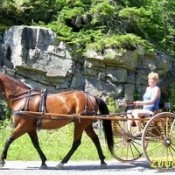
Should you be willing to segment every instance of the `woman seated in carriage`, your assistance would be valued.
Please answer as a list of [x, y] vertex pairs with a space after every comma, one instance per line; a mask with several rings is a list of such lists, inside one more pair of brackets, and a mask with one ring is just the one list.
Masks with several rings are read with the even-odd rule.
[[135, 106], [142, 106], [142, 109], [136, 109], [127, 111], [128, 115], [127, 113], [128, 118], [133, 118], [137, 120], [128, 120], [128, 130], [131, 134], [131, 129], [133, 125], [133, 121], [134, 122], [136, 123], [137, 131], [133, 136], [136, 137], [140, 137], [142, 136], [141, 127], [141, 123], [140, 118], [143, 117], [151, 116], [159, 109], [159, 105], [161, 93], [160, 89], [157, 85], [157, 84], [159, 80], [159, 76], [157, 73], [153, 72], [151, 72], [148, 76], [148, 87], [147, 87], [145, 92], [143, 96], [143, 101], [137, 101], [133, 102]]

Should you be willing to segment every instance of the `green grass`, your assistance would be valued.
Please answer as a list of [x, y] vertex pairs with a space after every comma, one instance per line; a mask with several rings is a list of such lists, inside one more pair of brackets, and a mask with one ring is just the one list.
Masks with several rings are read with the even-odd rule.
[[[73, 139], [73, 124], [70, 124], [62, 128], [55, 130], [42, 130], [38, 131], [38, 135], [41, 148], [45, 154], [48, 160], [62, 160], [63, 158], [67, 153], [71, 147]], [[35, 150], [29, 137], [27, 134], [25, 134], [13, 142], [10, 146], [8, 153], [7, 160], [40, 160], [39, 156], [36, 150]], [[88, 136], [84, 133], [83, 134], [82, 140], [81, 144], [77, 150], [71, 158], [71, 160], [99, 160], [98, 155], [96, 149], [94, 145]], [[0, 131], [0, 153], [1, 153], [3, 149], [5, 144], [5, 140], [9, 137], [12, 130], [13, 130], [8, 123], [5, 127], [1, 126]], [[104, 139], [103, 134], [96, 133], [99, 135], [101, 145], [106, 159], [108, 159], [112, 158], [108, 150]]]

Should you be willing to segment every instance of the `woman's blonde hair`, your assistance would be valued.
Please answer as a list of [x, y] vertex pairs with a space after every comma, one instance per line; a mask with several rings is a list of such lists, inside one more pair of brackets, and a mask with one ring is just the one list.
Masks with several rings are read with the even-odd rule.
[[158, 82], [159, 81], [159, 77], [158, 73], [152, 72], [150, 74], [149, 72], [148, 78], [150, 78], [156, 80]]

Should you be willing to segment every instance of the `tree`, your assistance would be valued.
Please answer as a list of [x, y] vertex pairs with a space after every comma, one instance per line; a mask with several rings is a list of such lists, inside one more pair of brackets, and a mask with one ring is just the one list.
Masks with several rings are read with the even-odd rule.
[[160, 50], [165, 51], [174, 56], [175, 54], [175, 24], [174, 20], [175, 14], [175, 4], [174, 0], [95, 0], [91, 1], [87, 0], [1, 0], [0, 3], [1, 7], [0, 12], [0, 31], [2, 31], [6, 28], [12, 25], [40, 25], [49, 27], [57, 33], [59, 39], [63, 40], [71, 44], [76, 44], [78, 47], [77, 51], [82, 53], [87, 47], [94, 47], [102, 51], [106, 47], [120, 47], [126, 49], [133, 49], [139, 47], [147, 48], [151, 49], [156, 48]]

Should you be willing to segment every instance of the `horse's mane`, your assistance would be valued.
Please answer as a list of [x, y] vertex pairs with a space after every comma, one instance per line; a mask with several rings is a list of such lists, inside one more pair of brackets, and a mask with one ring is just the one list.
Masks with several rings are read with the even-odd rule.
[[20, 86], [25, 88], [30, 89], [30, 87], [29, 87], [22, 82], [18, 79], [15, 79], [14, 77], [7, 75], [3, 73], [0, 73], [1, 76], [2, 74], [2, 77], [5, 77], [9, 79], [15, 83], [16, 84]]

